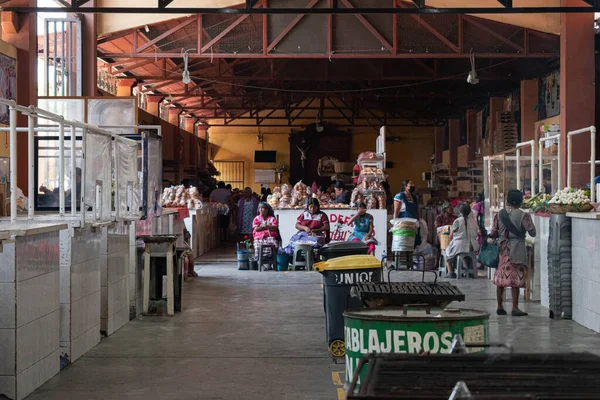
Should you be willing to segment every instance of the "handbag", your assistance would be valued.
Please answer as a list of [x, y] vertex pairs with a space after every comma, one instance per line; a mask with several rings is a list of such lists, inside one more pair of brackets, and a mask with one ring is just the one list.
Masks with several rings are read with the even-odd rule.
[[477, 257], [477, 261], [481, 264], [490, 268], [497, 268], [499, 264], [499, 260], [500, 248], [497, 244], [489, 244], [486, 239]]

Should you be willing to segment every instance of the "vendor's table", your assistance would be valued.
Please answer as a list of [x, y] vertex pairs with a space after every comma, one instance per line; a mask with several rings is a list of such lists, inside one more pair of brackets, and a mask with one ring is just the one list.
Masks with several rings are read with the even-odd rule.
[[152, 254], [152, 245], [166, 245], [167, 293], [167, 314], [173, 317], [175, 310], [175, 275], [174, 250], [174, 246], [179, 236], [171, 235], [158, 235], [156, 236], [140, 236], [139, 238], [144, 242], [145, 246], [144, 273], [143, 306], [143, 313], [147, 315], [149, 311], [150, 299], [151, 262]]
[[[327, 209], [323, 208], [322, 211], [327, 214], [330, 224], [332, 242], [340, 242], [347, 241], [354, 229], [353, 225], [349, 225], [348, 222], [357, 211], [353, 209]], [[287, 246], [292, 236], [298, 232], [295, 227], [298, 216], [305, 210], [301, 209], [278, 209], [274, 211], [277, 219], [282, 240], [281, 246]], [[379, 243], [376, 247], [375, 255], [378, 259], [382, 258], [383, 251], [387, 249], [387, 233], [389, 226], [387, 216], [387, 210], [377, 210], [367, 210], [374, 218], [375, 237]]]

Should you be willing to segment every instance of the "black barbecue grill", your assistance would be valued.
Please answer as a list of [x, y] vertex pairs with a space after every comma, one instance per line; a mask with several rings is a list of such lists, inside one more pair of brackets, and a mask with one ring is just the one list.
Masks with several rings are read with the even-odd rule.
[[357, 290], [362, 303], [367, 307], [403, 306], [406, 305], [427, 305], [433, 307], [445, 308], [449, 304], [454, 301], [465, 301], [465, 295], [455, 286], [449, 283], [443, 282], [434, 283], [424, 282], [394, 282], [390, 283], [366, 283], [358, 285]]
[[[362, 359], [355, 371], [347, 396], [348, 400], [398, 399], [470, 399], [474, 400], [497, 399], [600, 399], [600, 357], [587, 353], [528, 354], [508, 353], [478, 353], [476, 354], [442, 354], [422, 356], [416, 355], [380, 355], [374, 354]], [[359, 386], [356, 390], [359, 373], [367, 367]], [[459, 392], [457, 385], [463, 388], [463, 396], [457, 395], [453, 391]]]

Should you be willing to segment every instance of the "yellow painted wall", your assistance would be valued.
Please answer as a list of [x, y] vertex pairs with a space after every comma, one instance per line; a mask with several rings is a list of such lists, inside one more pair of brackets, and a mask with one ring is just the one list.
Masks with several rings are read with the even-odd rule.
[[[256, 190], [260, 188], [260, 184], [254, 184], [254, 168], [267, 169], [271, 166], [267, 164], [253, 164], [254, 150], [274, 150], [278, 152], [278, 162], [285, 162], [289, 164], [290, 148], [288, 137], [292, 130], [299, 131], [304, 126], [315, 122], [315, 111], [307, 110], [301, 115], [306, 118], [295, 120], [296, 126], [288, 128], [261, 126], [260, 132], [263, 136], [263, 143], [258, 145], [257, 136], [260, 128], [252, 127], [236, 127], [235, 123], [247, 123], [252, 121], [244, 120], [233, 121], [230, 127], [209, 127], [209, 141], [211, 145], [211, 153], [213, 161], [245, 161], [245, 184]], [[429, 159], [433, 151], [433, 127], [390, 127], [386, 135], [402, 137], [401, 142], [387, 142], [387, 160], [395, 164], [392, 168], [388, 169], [389, 181], [393, 192], [398, 191], [403, 180], [410, 179], [418, 186], [424, 187], [426, 183], [421, 179], [423, 172], [431, 170]], [[352, 138], [352, 156], [355, 160], [362, 151], [375, 151], [376, 139], [379, 133], [379, 126], [376, 121], [371, 121], [373, 127], [367, 127], [347, 129]], [[336, 111], [325, 112], [324, 119], [335, 117]], [[284, 113], [273, 113], [275, 117]], [[273, 123], [283, 123], [277, 120]]]
[[[0, 132], [0, 157], [9, 157], [9, 132]], [[0, 53], [7, 55], [9, 57], [16, 59], [17, 57], [17, 48], [1, 40], [0, 41]], [[18, 67], [17, 72], [18, 74]]]
[[[167, 20], [184, 17], [184, 14], [97, 14], [97, 34], [101, 35]], [[525, 27], [559, 35], [560, 29], [560, 14], [554, 14], [501, 14], [495, 15], [484, 14], [476, 16], [483, 18]], [[499, 7], [497, 0], [428, 0], [427, 5], [433, 7]], [[191, 7], [229, 7], [244, 3], [240, 0], [203, 0], [200, 5], [197, 0], [175, 0], [168, 6], [172, 8]], [[560, 0], [514, 0], [513, 7], [560, 6]], [[128, 0], [127, 7], [155, 7], [155, 3], [147, 0]], [[121, 0], [97, 0], [97, 7], [120, 7], [124, 5]], [[277, 0], [270, 0], [270, 6], [277, 7]]]
[[[228, 128], [219, 128], [215, 127], [209, 129], [210, 153], [214, 161], [244, 161], [244, 176], [245, 186], [250, 186], [255, 191], [260, 190], [260, 184], [254, 184], [254, 169], [270, 169], [273, 165], [264, 163], [254, 164], [254, 152], [257, 150], [273, 150], [277, 151], [277, 161], [289, 163], [290, 153], [289, 155], [290, 148], [288, 140], [288, 136], [285, 132], [278, 134], [264, 134], [262, 144], [258, 144], [256, 128], [238, 128], [234, 131]], [[284, 181], [287, 181], [287, 177], [284, 177]]]

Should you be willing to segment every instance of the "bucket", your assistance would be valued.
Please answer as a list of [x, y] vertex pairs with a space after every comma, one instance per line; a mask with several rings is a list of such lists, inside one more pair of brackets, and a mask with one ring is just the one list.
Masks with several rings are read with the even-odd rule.
[[281, 252], [277, 254], [277, 270], [280, 271], [288, 271], [289, 267], [289, 256], [287, 253]]
[[[489, 331], [488, 324], [489, 314], [481, 311], [468, 309], [431, 309], [429, 315], [424, 308], [408, 308], [405, 316], [403, 308], [384, 308], [349, 310], [344, 313], [346, 384], [350, 385], [360, 358], [370, 353], [410, 353], [417, 354], [422, 351], [434, 353], [449, 353], [455, 334], [460, 334], [466, 344], [480, 343], [487, 344], [489, 340]], [[366, 368], [362, 367], [357, 384], [357, 388], [366, 373]], [[468, 352], [481, 352], [484, 348], [468, 348]]]
[[246, 250], [240, 250], [239, 245], [238, 243], [237, 246], [237, 258], [238, 270], [249, 270], [249, 252]]

